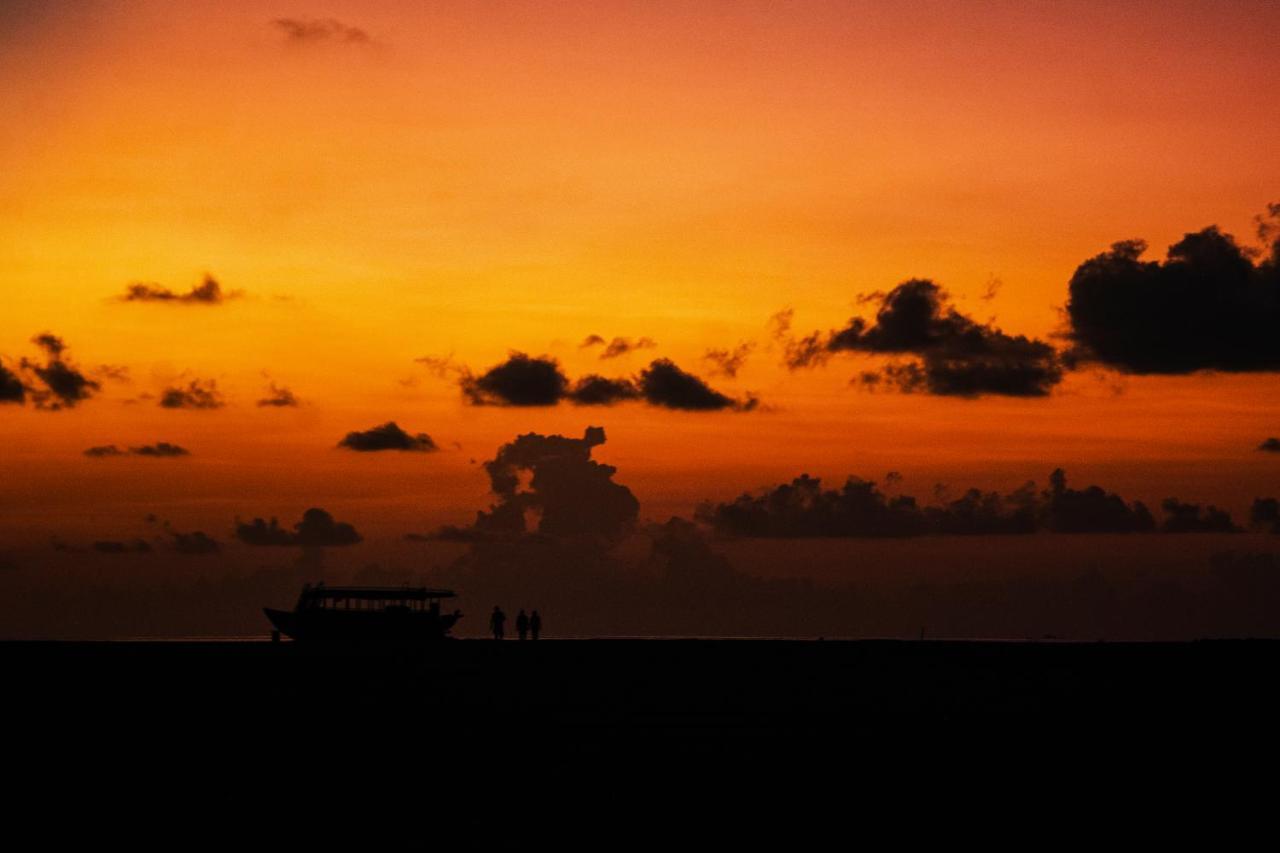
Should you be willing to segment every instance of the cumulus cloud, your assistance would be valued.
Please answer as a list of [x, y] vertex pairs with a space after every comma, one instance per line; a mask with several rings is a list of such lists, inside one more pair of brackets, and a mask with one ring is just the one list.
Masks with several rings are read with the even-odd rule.
[[90, 447], [84, 451], [84, 455], [97, 458], [116, 457], [128, 455], [161, 458], [180, 457], [190, 455], [188, 450], [178, 445], [162, 441], [154, 444], [132, 446], [127, 449], [122, 449], [113, 444]]
[[245, 543], [254, 546], [288, 546], [323, 547], [352, 545], [361, 541], [361, 537], [351, 524], [334, 520], [331, 514], [321, 508], [309, 508], [303, 515], [302, 520], [289, 529], [281, 527], [277, 519], [273, 518], [268, 522], [261, 518], [255, 518], [250, 522], [236, 522], [236, 537]]
[[639, 400], [658, 407], [695, 411], [733, 410], [749, 412], [759, 403], [753, 396], [737, 399], [716, 391], [700, 378], [684, 371], [668, 359], [656, 359], [634, 377], [612, 378], [591, 374], [571, 383], [556, 359], [546, 356], [532, 357], [524, 353], [512, 352], [506, 360], [478, 377], [465, 370], [459, 382], [464, 396], [472, 405], [551, 406], [564, 401], [579, 405], [608, 405], [631, 400]]
[[784, 361], [791, 370], [823, 364], [837, 353], [850, 352], [893, 357], [911, 357], [910, 361], [889, 364], [880, 371], [865, 371], [861, 380], [864, 384], [883, 384], [904, 392], [918, 392], [946, 396], [973, 397], [990, 394], [1010, 396], [1046, 396], [1062, 379], [1063, 369], [1055, 349], [1046, 342], [1019, 335], [1009, 335], [993, 325], [979, 323], [957, 310], [942, 287], [927, 279], [913, 279], [901, 283], [886, 294], [873, 294], [865, 300], [880, 302], [874, 322], [856, 316], [842, 329], [797, 338], [790, 335], [792, 316], [789, 310], [775, 314], [770, 323], [784, 346]]
[[430, 436], [424, 433], [412, 435], [401, 428], [393, 421], [362, 431], [350, 431], [337, 445], [354, 451], [369, 452], [391, 450], [417, 452], [433, 452], [439, 449]]
[[578, 379], [568, 393], [567, 398], [576, 405], [610, 405], [620, 402], [639, 399], [642, 395], [633, 380], [608, 378], [595, 374], [591, 374]]
[[223, 407], [225, 402], [217, 387], [215, 380], [204, 380], [194, 379], [186, 386], [171, 386], [163, 390], [159, 400], [159, 407], [174, 409], [188, 409], [209, 410]]
[[1250, 516], [1251, 526], [1262, 529], [1269, 529], [1271, 533], [1280, 534], [1280, 501], [1273, 497], [1266, 498], [1256, 498], [1251, 505]]
[[371, 42], [371, 38], [367, 32], [359, 28], [345, 24], [333, 18], [277, 18], [270, 23], [284, 34], [288, 42], [301, 44], [326, 43], [367, 44]]
[[483, 463], [496, 501], [487, 511], [478, 512], [474, 525], [463, 528], [452, 526], [439, 529], [432, 538], [454, 541], [482, 541], [525, 536], [530, 533], [552, 537], [582, 537], [601, 543], [617, 541], [635, 526], [640, 504], [628, 487], [612, 481], [616, 468], [591, 460], [592, 449], [605, 443], [605, 433], [602, 427], [587, 427], [582, 438], [527, 433], [500, 447], [494, 458]]
[[192, 287], [188, 292], [180, 293], [154, 283], [136, 282], [129, 285], [121, 301], [132, 302], [153, 302], [175, 304], [217, 305], [241, 295], [238, 291], [224, 292], [218, 281], [207, 274], [201, 283]]
[[524, 353], [512, 351], [507, 360], [489, 369], [479, 376], [464, 374], [460, 382], [464, 395], [472, 405], [529, 406], [548, 406], [557, 404], [564, 398], [569, 383], [557, 360], [546, 356], [532, 357]]
[[1196, 504], [1184, 503], [1174, 498], [1166, 498], [1161, 505], [1166, 515], [1160, 530], [1169, 533], [1238, 533], [1241, 529], [1235, 525], [1229, 513], [1212, 505], [1206, 507]]
[[[971, 489], [952, 501], [939, 486], [932, 504], [923, 504], [910, 495], [889, 495], [870, 481], [851, 476], [839, 489], [823, 489], [820, 479], [803, 475], [787, 483], [719, 503], [705, 502], [694, 512], [697, 519], [723, 535], [780, 538], [825, 537], [904, 537], [926, 535], [983, 535], [1028, 534], [1043, 530], [1058, 533], [1134, 533], [1155, 531], [1156, 523], [1142, 502], [1129, 502], [1098, 487], [1071, 489], [1061, 468], [1050, 474], [1048, 489], [1039, 490], [1030, 482], [1007, 494]], [[885, 479], [896, 488], [901, 476]], [[1179, 527], [1165, 527], [1171, 533]]]
[[[1273, 241], [1264, 252], [1252, 252], [1214, 226], [1186, 235], [1168, 249], [1164, 262], [1141, 260], [1148, 246], [1141, 240], [1122, 241], [1078, 266], [1070, 281], [1067, 311], [1072, 360], [1097, 363], [1132, 374], [1183, 374], [1203, 370], [1244, 372], [1280, 370], [1280, 276], [1280, 241]], [[1267, 237], [1266, 222], [1259, 225], [1260, 236]], [[1272, 216], [1280, 216], [1280, 207], [1272, 207]]]
[[260, 407], [296, 407], [300, 405], [300, 401], [289, 388], [276, 385], [273, 381], [269, 386], [266, 396], [257, 401], [256, 405]]
[[757, 407], [758, 401], [750, 396], [744, 400], [737, 400], [713, 389], [697, 376], [684, 371], [668, 359], [657, 359], [641, 372], [638, 383], [642, 397], [652, 405], [673, 409], [695, 411], [706, 411], [730, 409], [748, 411]]
[[756, 346], [753, 341], [739, 343], [734, 349], [707, 349], [702, 358], [712, 364], [714, 373], [732, 378], [737, 376]]
[[195, 531], [187, 533], [171, 530], [170, 533], [173, 538], [174, 550], [180, 554], [193, 556], [217, 554], [222, 550], [219, 542], [201, 531]]
[[1129, 503], [1119, 496], [1093, 484], [1081, 490], [1068, 488], [1065, 472], [1060, 468], [1050, 474], [1050, 488], [1046, 498], [1044, 513], [1046, 530], [1062, 533], [1120, 533], [1149, 532], [1155, 529], [1155, 521], [1147, 507], [1140, 501]]

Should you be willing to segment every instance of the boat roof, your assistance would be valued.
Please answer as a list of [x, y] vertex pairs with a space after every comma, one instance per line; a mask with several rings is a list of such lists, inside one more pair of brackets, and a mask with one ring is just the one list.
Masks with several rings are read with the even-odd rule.
[[410, 600], [414, 601], [457, 597], [453, 590], [422, 587], [386, 587], [364, 586], [331, 587], [319, 584], [304, 588], [303, 595], [309, 598], [337, 599], [390, 600]]

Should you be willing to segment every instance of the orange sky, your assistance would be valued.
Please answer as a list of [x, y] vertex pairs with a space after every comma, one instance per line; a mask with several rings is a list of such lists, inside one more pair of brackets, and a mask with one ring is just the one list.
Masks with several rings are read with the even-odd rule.
[[[1158, 255], [1184, 232], [1213, 224], [1250, 239], [1253, 216], [1280, 197], [1280, 97], [1272, 84], [1280, 8], [1267, 3], [580, 3], [313, 3], [284, 6], [224, 2], [5, 4], [0, 47], [0, 267], [0, 356], [33, 356], [32, 334], [60, 334], [79, 366], [124, 365], [131, 376], [69, 411], [0, 407], [0, 502], [9, 531], [109, 531], [158, 508], [182, 523], [227, 526], [236, 514], [281, 514], [319, 503], [387, 537], [467, 517], [488, 502], [480, 461], [520, 431], [580, 433], [587, 424], [604, 424], [610, 441], [598, 451], [655, 517], [807, 471], [833, 478], [903, 471], [906, 490], [926, 496], [936, 480], [1008, 489], [1063, 464], [1074, 481], [1095, 480], [1130, 497], [1214, 500], [1241, 514], [1252, 496], [1276, 493], [1279, 460], [1253, 448], [1280, 429], [1276, 376], [1124, 377], [1074, 374], [1047, 399], [955, 399], [858, 391], [847, 384], [866, 359], [843, 357], [814, 372], [786, 372], [765, 330], [770, 314], [791, 305], [798, 331], [837, 328], [856, 310], [855, 296], [919, 275], [944, 284], [962, 309], [1014, 333], [1045, 337], [1056, 328], [1074, 267], [1119, 238], [1145, 237]], [[759, 393], [764, 412], [676, 413], [631, 404], [605, 409], [476, 409], [413, 359], [445, 355], [482, 370], [512, 349], [559, 357], [569, 373], [627, 374], [664, 355], [731, 394]], [[440, 443], [440, 454], [355, 454], [335, 449], [339, 437], [392, 419]], [[208, 273], [243, 296], [219, 306], [126, 304], [116, 299], [132, 281], [186, 291]], [[144, 396], [191, 378], [216, 379], [229, 404], [218, 411], [166, 411]], [[189, 460], [85, 459], [87, 446], [166, 441], [190, 448]], [[659, 347], [607, 363], [577, 344], [588, 334], [654, 337]], [[277, 18], [335, 19], [370, 36], [290, 42]], [[709, 376], [704, 349], [759, 343], [737, 379]], [[291, 388], [305, 405], [283, 411], [254, 406], [270, 380]], [[980, 299], [993, 277], [1002, 283], [994, 301]]]

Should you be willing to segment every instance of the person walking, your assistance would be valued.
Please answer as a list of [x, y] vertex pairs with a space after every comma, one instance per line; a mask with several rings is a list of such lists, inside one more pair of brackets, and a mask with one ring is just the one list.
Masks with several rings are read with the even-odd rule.
[[515, 622], [519, 640], [524, 641], [527, 637], [530, 625], [530, 621], [524, 610], [525, 609], [521, 609], [518, 614]]
[[534, 609], [530, 617], [528, 626], [533, 640], [538, 640], [542, 626], [542, 621], [538, 611]]
[[491, 614], [490, 621], [490, 626], [494, 640], [500, 640], [504, 639], [504, 629], [506, 616], [499, 606], [495, 605]]

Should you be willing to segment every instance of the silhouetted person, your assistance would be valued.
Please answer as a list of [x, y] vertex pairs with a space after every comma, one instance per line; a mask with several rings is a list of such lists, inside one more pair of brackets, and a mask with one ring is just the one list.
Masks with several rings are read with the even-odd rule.
[[504, 629], [506, 616], [499, 606], [495, 605], [490, 618], [490, 626], [494, 640], [502, 640], [504, 637]]
[[532, 612], [529, 622], [529, 628], [532, 640], [538, 640], [542, 625], [542, 621], [538, 611], [535, 608]]
[[527, 637], [530, 624], [529, 618], [523, 609], [520, 609], [515, 622], [519, 640], [524, 641]]

